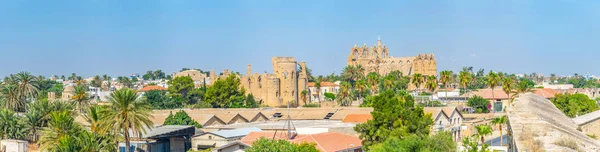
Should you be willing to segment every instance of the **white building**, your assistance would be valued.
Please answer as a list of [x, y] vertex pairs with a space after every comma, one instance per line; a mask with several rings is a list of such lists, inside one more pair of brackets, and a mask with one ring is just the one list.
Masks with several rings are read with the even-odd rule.
[[317, 91], [317, 86], [316, 88], [315, 82], [309, 82], [308, 85], [308, 90], [309, 98], [307, 102], [312, 103], [322, 101], [320, 102], [325, 101], [325, 97], [324, 94], [326, 93], [330, 93], [337, 94], [339, 87], [340, 81], [335, 81], [337, 82], [321, 82], [320, 85], [320, 91]]
[[202, 134], [192, 137], [192, 149], [197, 150], [201, 150], [211, 148], [221, 147], [230, 143], [235, 142], [240, 140], [244, 137], [251, 132], [257, 132], [262, 131], [260, 128], [252, 127], [248, 128], [242, 128], [230, 130], [224, 130], [212, 132], [206, 132]]
[[19, 140], [6, 139], [0, 141], [0, 147], [1, 147], [0, 151], [5, 152], [27, 152], [28, 150], [28, 146], [27, 148], [28, 143], [27, 141]]

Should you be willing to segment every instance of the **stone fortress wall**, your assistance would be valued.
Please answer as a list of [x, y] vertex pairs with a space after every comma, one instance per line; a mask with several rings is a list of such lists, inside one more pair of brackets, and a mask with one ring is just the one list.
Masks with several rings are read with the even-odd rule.
[[380, 39], [378, 39], [377, 45], [369, 47], [365, 43], [361, 48], [355, 45], [351, 49], [350, 54], [347, 60], [347, 65], [355, 66], [360, 65], [365, 69], [365, 75], [371, 72], [376, 72], [382, 75], [385, 75], [390, 72], [396, 70], [401, 72], [406, 75], [411, 75], [417, 73], [422, 74], [426, 76], [431, 75], [437, 76], [436, 61], [433, 54], [420, 54], [416, 56], [410, 57], [395, 57], [389, 56], [388, 48], [382, 44]]
[[[251, 94], [259, 101], [264, 105], [272, 107], [286, 106], [290, 101], [300, 106], [304, 103], [299, 102], [299, 93], [307, 89], [308, 81], [306, 71], [306, 62], [298, 62], [292, 57], [272, 57], [273, 73], [265, 73], [261, 74], [257, 73], [252, 73], [251, 65], [247, 65], [247, 71], [245, 75], [240, 75], [241, 85], [246, 91], [246, 95]], [[214, 70], [211, 70], [209, 76], [210, 82], [214, 82], [219, 79], [224, 78], [231, 74], [229, 70], [225, 70], [222, 75], [218, 76], [215, 74]], [[297, 67], [299, 64], [301, 71], [297, 71]]]

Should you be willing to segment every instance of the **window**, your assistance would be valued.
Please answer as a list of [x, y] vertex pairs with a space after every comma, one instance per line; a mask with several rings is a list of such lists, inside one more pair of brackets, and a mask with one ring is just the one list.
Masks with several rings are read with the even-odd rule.
[[244, 149], [246, 148], [242, 145], [239, 145], [239, 149]]
[[213, 137], [211, 136], [209, 136], [209, 139], [213, 139]]

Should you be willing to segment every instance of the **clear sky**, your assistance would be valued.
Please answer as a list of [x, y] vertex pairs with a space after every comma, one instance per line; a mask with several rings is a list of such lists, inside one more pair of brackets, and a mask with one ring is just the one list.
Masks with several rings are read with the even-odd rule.
[[180, 1], [64, 0], [53, 1], [41, 0], [0, 0], [0, 76], [27, 70], [36, 75], [68, 75], [73, 72], [86, 76], [99, 74], [126, 75], [157, 69], [170, 73], [185, 67], [219, 71], [228, 69], [245, 73], [246, 64], [252, 64], [254, 72], [272, 71], [271, 56], [293, 56], [299, 61], [305, 61], [315, 74], [340, 73], [345, 64], [350, 48], [355, 44], [376, 45], [377, 35], [381, 36], [382, 42], [388, 46], [391, 56], [413, 56], [419, 53], [434, 53], [438, 62], [438, 70], [459, 69], [463, 66], [497, 70], [514, 73], [555, 73], [560, 75], [593, 73], [600, 74], [599, 62], [600, 44], [600, 1], [530, 1], [526, 0], [504, 1], [379, 1], [349, 0], [329, 1], [325, 0], [281, 1], [224, 1]]

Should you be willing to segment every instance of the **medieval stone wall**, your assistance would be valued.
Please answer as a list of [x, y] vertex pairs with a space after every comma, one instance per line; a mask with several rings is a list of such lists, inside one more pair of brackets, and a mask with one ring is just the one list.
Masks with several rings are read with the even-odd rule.
[[[239, 76], [241, 83], [241, 87], [245, 89], [246, 95], [251, 94], [255, 97], [257, 101], [262, 101], [262, 104], [273, 107], [284, 106], [289, 102], [293, 102], [302, 105], [302, 102], [297, 102], [297, 99], [300, 92], [307, 89], [307, 75], [305, 71], [306, 67], [305, 62], [298, 63], [293, 57], [272, 57], [273, 70], [273, 74], [268, 73], [260, 74], [256, 73], [252, 74], [251, 65], [247, 65], [246, 75]], [[223, 75], [217, 76], [213, 70], [211, 70], [209, 76], [210, 81], [213, 82], [219, 79], [224, 78], [230, 74], [228, 70], [224, 70]], [[298, 73], [297, 68], [299, 64], [302, 71]]]
[[355, 45], [351, 49], [351, 51], [347, 61], [347, 65], [355, 66], [360, 65], [365, 69], [365, 75], [371, 72], [376, 72], [382, 75], [384, 75], [392, 71], [399, 71], [407, 75], [411, 75], [417, 73], [425, 75], [437, 75], [436, 61], [433, 54], [420, 54], [416, 56], [412, 57], [395, 57], [389, 56], [388, 49], [384, 44], [383, 46], [379, 38], [376, 46], [368, 47], [365, 43], [362, 47], [358, 47]]

